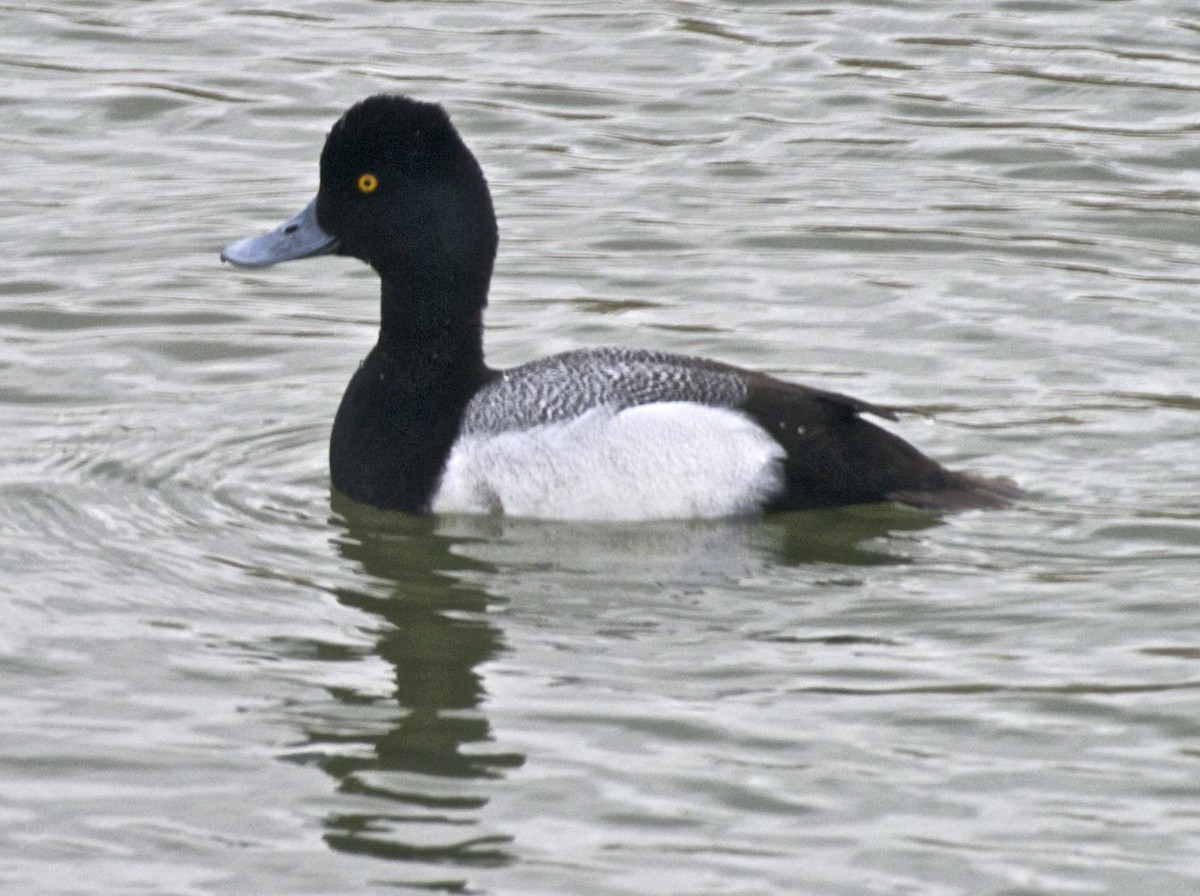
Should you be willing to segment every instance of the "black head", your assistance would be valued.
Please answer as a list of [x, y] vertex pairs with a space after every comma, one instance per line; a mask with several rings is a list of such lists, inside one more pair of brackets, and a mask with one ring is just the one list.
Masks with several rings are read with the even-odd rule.
[[439, 293], [446, 299], [472, 294], [484, 302], [498, 240], [495, 218], [487, 185], [479, 165], [454, 128], [443, 107], [401, 96], [380, 94], [352, 106], [331, 129], [322, 152], [316, 214], [321, 229], [338, 239], [338, 253], [355, 256], [371, 264], [385, 279], [408, 281], [418, 293]]

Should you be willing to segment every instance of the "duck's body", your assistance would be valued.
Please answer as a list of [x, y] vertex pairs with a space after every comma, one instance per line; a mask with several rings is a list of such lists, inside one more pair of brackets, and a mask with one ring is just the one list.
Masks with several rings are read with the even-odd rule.
[[484, 512], [548, 518], [607, 519], [719, 517], [895, 500], [933, 509], [996, 505], [1012, 496], [1012, 485], [947, 470], [903, 441], [860, 417], [864, 413], [893, 418], [890, 410], [716, 362], [672, 354], [613, 348], [572, 351], [499, 372], [484, 363], [482, 317], [498, 239], [484, 175], [440, 107], [400, 97], [378, 95], [352, 107], [332, 129], [321, 157], [321, 192], [303, 212], [273, 232], [230, 246], [221, 257], [249, 267], [334, 251], [364, 259], [379, 271], [383, 283], [380, 340], [353, 376], [337, 413], [329, 446], [334, 489], [367, 505], [408, 512]]

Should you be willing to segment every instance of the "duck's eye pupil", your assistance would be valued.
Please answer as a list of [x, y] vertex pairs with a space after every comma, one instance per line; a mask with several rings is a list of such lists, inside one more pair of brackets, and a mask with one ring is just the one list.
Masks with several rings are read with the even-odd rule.
[[360, 193], [365, 194], [373, 193], [377, 189], [379, 182], [377, 176], [371, 173], [363, 173], [357, 178], [356, 185]]

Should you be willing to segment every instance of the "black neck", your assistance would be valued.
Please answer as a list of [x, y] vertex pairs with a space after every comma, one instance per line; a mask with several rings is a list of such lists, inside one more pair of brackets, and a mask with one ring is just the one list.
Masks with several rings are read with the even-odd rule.
[[483, 361], [482, 301], [449, 303], [444, 289], [434, 304], [413, 291], [411, 281], [396, 289], [384, 283], [379, 341], [357, 371], [346, 390], [334, 424], [329, 451], [334, 488], [356, 500], [379, 507], [414, 512], [426, 510], [457, 432], [463, 412], [474, 393], [493, 375]]
[[383, 351], [398, 364], [413, 363], [426, 366], [431, 378], [446, 376], [453, 380], [468, 374], [468, 378], [483, 372], [483, 308], [487, 298], [470, 295], [447, 296], [445, 292], [422, 289], [422, 284], [411, 281], [398, 283], [386, 279], [382, 285], [380, 328], [376, 351]]

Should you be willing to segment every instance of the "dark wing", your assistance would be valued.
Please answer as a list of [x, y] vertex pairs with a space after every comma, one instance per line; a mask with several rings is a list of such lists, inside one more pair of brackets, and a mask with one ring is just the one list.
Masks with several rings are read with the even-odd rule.
[[897, 436], [860, 417], [865, 413], [896, 420], [894, 409], [869, 404], [841, 394], [807, 387], [756, 374], [749, 377], [746, 398], [737, 405], [785, 447], [785, 489], [770, 509], [783, 511], [890, 501], [939, 510], [1005, 506], [1020, 492], [1009, 480], [992, 480], [946, 469]]

